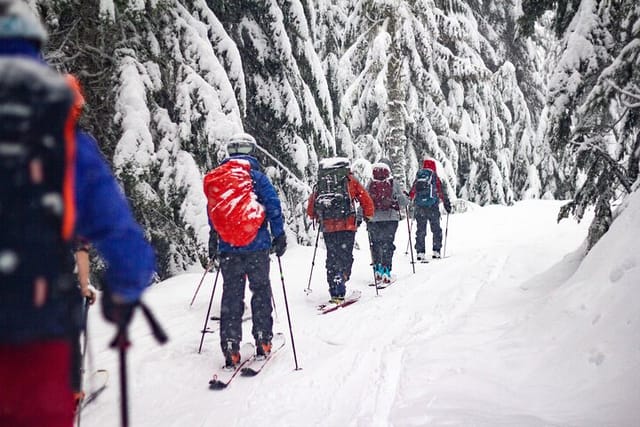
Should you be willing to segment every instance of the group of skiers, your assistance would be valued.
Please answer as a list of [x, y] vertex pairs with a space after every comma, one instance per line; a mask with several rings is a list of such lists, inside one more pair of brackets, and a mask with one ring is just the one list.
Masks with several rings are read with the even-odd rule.
[[[118, 328], [114, 345], [123, 352], [128, 345], [126, 330], [155, 269], [155, 256], [94, 139], [77, 126], [84, 102], [78, 85], [46, 64], [40, 52], [48, 37], [43, 25], [24, 1], [0, 0], [0, 224], [0, 351], [0, 425], [70, 427], [82, 392], [79, 376], [79, 336], [82, 326], [79, 300], [92, 305], [97, 295], [88, 282], [88, 252], [90, 243], [106, 262], [101, 300], [104, 317]], [[281, 257], [288, 247], [281, 204], [274, 186], [263, 172], [255, 154], [257, 143], [250, 134], [234, 134], [226, 143], [228, 157], [203, 178], [210, 227], [209, 256], [219, 267], [223, 280], [220, 320], [220, 345], [228, 368], [239, 364], [246, 280], [251, 291], [252, 333], [259, 357], [270, 354], [273, 336], [272, 293], [269, 277], [269, 253]], [[355, 236], [361, 217], [366, 221], [376, 282], [390, 282], [395, 234], [403, 211], [413, 199], [418, 259], [424, 259], [426, 226], [430, 221], [433, 234], [433, 256], [439, 258], [442, 238], [438, 200], [442, 200], [448, 213], [452, 208], [442, 189], [432, 160], [427, 160], [408, 194], [393, 180], [390, 162], [383, 160], [373, 165], [373, 179], [364, 187], [351, 172], [348, 158], [323, 159], [319, 165], [318, 182], [308, 201], [307, 215], [319, 223], [327, 250], [326, 273], [332, 303], [343, 301], [352, 271]], [[74, 251], [78, 270], [74, 273], [67, 260]]]
[[[223, 288], [220, 319], [220, 345], [225, 358], [225, 366], [231, 369], [240, 363], [240, 349], [245, 286], [247, 278], [251, 292], [252, 335], [255, 341], [258, 356], [268, 355], [271, 350], [271, 340], [273, 336], [272, 297], [269, 279], [269, 251], [274, 248], [276, 256], [281, 257], [286, 249], [286, 237], [280, 201], [275, 190], [254, 156], [257, 146], [255, 139], [249, 134], [241, 133], [232, 136], [227, 143], [228, 158], [204, 177], [204, 190], [208, 201], [207, 208], [210, 226], [209, 256], [219, 264], [223, 279]], [[307, 216], [319, 222], [326, 248], [326, 273], [331, 303], [341, 303], [345, 298], [347, 283], [351, 276], [355, 236], [362, 216], [366, 222], [376, 283], [390, 284], [395, 236], [403, 209], [413, 200], [417, 231], [415, 245], [419, 260], [426, 260], [425, 249], [426, 225], [430, 222], [433, 235], [433, 258], [439, 258], [442, 244], [442, 231], [440, 225], [439, 200], [443, 201], [447, 212], [451, 211], [450, 203], [443, 190], [432, 159], [426, 159], [408, 194], [392, 177], [390, 161], [384, 159], [374, 164], [371, 181], [364, 187], [352, 173], [349, 160], [345, 158], [329, 158], [319, 162], [318, 181], [307, 203]]]

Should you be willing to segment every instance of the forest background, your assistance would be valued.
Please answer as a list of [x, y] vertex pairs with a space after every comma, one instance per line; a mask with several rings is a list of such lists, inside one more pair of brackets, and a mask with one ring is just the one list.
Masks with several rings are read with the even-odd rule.
[[281, 196], [290, 241], [308, 244], [316, 233], [303, 213], [321, 158], [338, 155], [352, 158], [355, 175], [366, 181], [373, 163], [384, 157], [392, 159], [394, 178], [407, 187], [425, 156], [437, 159], [440, 175], [459, 212], [468, 204], [508, 204], [531, 198], [568, 200], [557, 216], [582, 218], [587, 208], [595, 207], [586, 248], [590, 248], [608, 229], [624, 198], [640, 186], [640, 3], [634, 0], [252, 0], [27, 0], [37, 10], [51, 32], [44, 58], [60, 71], [76, 74], [84, 88], [87, 104], [81, 125], [96, 137], [157, 252], [159, 278], [169, 277], [206, 260], [208, 226], [201, 177], [225, 158], [224, 142], [230, 135], [243, 130], [255, 136], [262, 150], [258, 156]]

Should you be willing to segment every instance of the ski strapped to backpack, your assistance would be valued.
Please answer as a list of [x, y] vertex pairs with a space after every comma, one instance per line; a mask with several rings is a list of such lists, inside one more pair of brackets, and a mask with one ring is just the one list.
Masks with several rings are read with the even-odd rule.
[[[73, 107], [76, 95], [63, 75], [32, 61], [14, 57], [0, 60], [0, 222], [2, 226], [0, 233], [0, 314], [4, 332], [11, 330], [15, 322], [8, 310], [31, 309], [46, 316], [41, 321], [48, 321], [44, 308], [51, 300], [67, 297], [62, 293], [73, 291], [71, 272], [66, 268], [75, 219], [74, 191], [75, 141], [75, 130], [78, 114]], [[21, 311], [21, 316], [32, 316], [27, 312]], [[0, 340], [7, 334], [0, 330]]]
[[416, 175], [415, 188], [415, 206], [428, 207], [437, 205], [439, 201], [437, 189], [437, 178], [435, 173], [432, 169], [423, 168], [418, 171]]
[[318, 177], [315, 193], [314, 212], [321, 220], [330, 219], [338, 219], [345, 218], [355, 213], [355, 208], [348, 189], [350, 169], [350, 161], [346, 158], [337, 157], [322, 160], [319, 164]]
[[375, 163], [373, 166], [373, 178], [369, 186], [369, 193], [374, 203], [376, 211], [380, 210], [384, 211], [393, 210], [399, 211], [399, 206], [398, 201], [393, 198], [393, 180], [389, 166], [383, 163]]

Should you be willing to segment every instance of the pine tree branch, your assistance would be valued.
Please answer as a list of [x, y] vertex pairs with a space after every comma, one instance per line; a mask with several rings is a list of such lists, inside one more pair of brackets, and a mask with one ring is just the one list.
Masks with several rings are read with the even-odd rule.
[[[640, 90], [636, 93], [630, 91], [619, 87], [619, 86], [610, 79], [606, 82], [623, 95], [624, 95], [638, 101], [638, 102], [630, 104], [625, 99], [621, 99], [621, 101], [626, 107], [630, 109], [635, 108], [640, 108]], [[638, 89], [632, 83], [632, 85], [636, 90]]]

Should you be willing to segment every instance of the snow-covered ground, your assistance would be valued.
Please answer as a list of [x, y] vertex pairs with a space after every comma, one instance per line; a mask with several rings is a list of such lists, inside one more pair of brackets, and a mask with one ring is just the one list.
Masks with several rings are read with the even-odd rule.
[[[612, 229], [582, 262], [582, 246], [589, 220], [578, 224], [571, 220], [555, 223], [560, 201], [525, 201], [511, 207], [491, 206], [450, 216], [445, 259], [417, 265], [414, 275], [407, 254], [407, 225], [402, 221], [397, 235], [394, 271], [398, 282], [377, 294], [367, 283], [372, 279], [365, 226], [358, 231], [353, 277], [348, 286], [364, 293], [357, 304], [322, 317], [313, 306], [328, 299], [324, 270], [324, 247], [319, 247], [309, 296], [305, 295], [314, 247], [291, 246], [282, 261], [300, 371], [296, 370], [290, 344], [257, 378], [237, 378], [226, 391], [209, 391], [207, 381], [222, 360], [217, 333], [206, 336], [202, 354], [197, 352], [215, 274], [208, 274], [192, 308], [189, 304], [203, 271], [182, 275], [153, 286], [144, 297], [172, 338], [166, 346], [157, 346], [140, 314], [136, 316], [131, 333], [133, 344], [129, 357], [131, 426], [167, 427], [198, 426], [601, 426], [640, 426], [640, 242], [640, 193], [636, 193]], [[112, 373], [107, 391], [83, 411], [82, 426], [119, 426], [119, 399], [117, 353], [106, 348], [115, 329], [103, 322], [98, 309], [90, 310], [90, 369], [106, 368]], [[273, 259], [271, 275], [277, 310], [275, 330], [284, 332], [291, 344], [278, 265]], [[215, 294], [214, 313], [219, 310], [221, 279]], [[250, 341], [250, 322], [245, 322], [244, 339]]]

